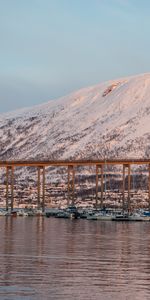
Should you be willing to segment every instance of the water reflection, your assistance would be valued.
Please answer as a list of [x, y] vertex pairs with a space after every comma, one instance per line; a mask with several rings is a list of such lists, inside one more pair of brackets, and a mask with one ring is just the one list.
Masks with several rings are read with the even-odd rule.
[[150, 238], [149, 234], [150, 228], [150, 223], [126, 223], [104, 222], [98, 222], [82, 220], [70, 220], [50, 218], [50, 219], [39, 217], [20, 218], [2, 217], [0, 221], [0, 299], [77, 299], [82, 300], [95, 299], [149, 299], [150, 288], [149, 284], [150, 280]]

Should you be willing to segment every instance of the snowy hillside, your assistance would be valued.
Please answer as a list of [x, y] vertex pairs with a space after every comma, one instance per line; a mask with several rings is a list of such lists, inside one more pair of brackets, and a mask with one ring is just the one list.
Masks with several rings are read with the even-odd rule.
[[142, 74], [142, 75], [110, 81], [80, 90], [62, 98], [31, 108], [0, 115], [0, 160], [11, 159], [48, 159], [93, 158], [116, 157], [120, 158], [125, 157], [146, 157], [150, 155], [150, 74]]

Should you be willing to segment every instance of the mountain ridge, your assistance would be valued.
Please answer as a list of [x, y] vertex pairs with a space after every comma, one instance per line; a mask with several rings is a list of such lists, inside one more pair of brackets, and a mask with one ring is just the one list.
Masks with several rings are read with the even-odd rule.
[[11, 159], [81, 159], [113, 157], [121, 158], [140, 157], [148, 157], [150, 153], [150, 73], [143, 74], [109, 81], [81, 89], [56, 100], [50, 100], [49, 102], [35, 106], [0, 115], [0, 160]]

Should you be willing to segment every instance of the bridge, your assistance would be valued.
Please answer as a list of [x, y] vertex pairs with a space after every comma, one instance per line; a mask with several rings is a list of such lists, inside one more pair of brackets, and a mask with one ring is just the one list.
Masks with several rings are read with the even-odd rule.
[[[11, 203], [10, 208], [13, 212], [14, 204], [14, 184], [15, 168], [20, 167], [32, 167], [37, 168], [37, 209], [42, 208], [43, 212], [45, 209], [45, 173], [46, 167], [67, 167], [68, 179], [68, 188], [67, 186], [68, 194], [68, 205], [69, 203], [69, 199], [71, 199], [72, 204], [75, 204], [74, 194], [75, 188], [75, 175], [76, 167], [79, 166], [85, 167], [90, 166], [95, 166], [95, 206], [98, 207], [98, 203], [99, 199], [98, 192], [99, 184], [101, 188], [100, 202], [100, 206], [103, 207], [104, 180], [104, 166], [115, 165], [120, 165], [122, 168], [122, 207], [124, 210], [125, 204], [125, 179], [127, 173], [127, 181], [128, 189], [127, 187], [128, 197], [128, 210], [130, 210], [131, 206], [130, 194], [131, 190], [131, 169], [132, 165], [145, 165], [148, 172], [148, 187], [149, 211], [150, 209], [150, 159], [134, 159], [136, 158], [128, 159], [109, 159], [106, 158], [101, 160], [65, 160], [18, 160], [0, 161], [0, 168], [6, 168], [6, 210], [10, 209], [9, 208], [9, 189], [11, 196]], [[41, 185], [42, 186], [42, 197], [41, 195]], [[41, 203], [41, 196], [43, 201]]]

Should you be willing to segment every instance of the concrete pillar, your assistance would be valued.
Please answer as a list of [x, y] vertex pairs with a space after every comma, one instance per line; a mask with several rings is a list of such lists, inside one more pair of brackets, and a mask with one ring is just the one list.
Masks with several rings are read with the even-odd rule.
[[96, 204], [95, 202], [96, 208], [98, 208], [99, 202], [98, 191], [99, 179], [99, 175], [101, 175], [101, 192], [100, 205], [102, 209], [103, 207], [103, 185], [104, 187], [103, 182], [103, 165], [96, 165]]
[[96, 202], [95, 205], [97, 210], [98, 204], [98, 179], [99, 171], [99, 167], [100, 166], [96, 165]]
[[130, 163], [128, 166], [128, 212], [130, 212], [131, 208], [131, 200], [130, 196], [131, 182], [130, 169]]
[[11, 170], [11, 211], [13, 211], [14, 203], [14, 167], [12, 166], [10, 170]]
[[67, 203], [68, 205], [70, 204], [70, 200], [71, 200], [71, 204], [74, 205], [75, 199], [74, 190], [75, 192], [75, 170], [73, 164], [72, 166], [68, 166], [68, 199]]
[[148, 177], [148, 193], [149, 207], [149, 212], [150, 210], [150, 165], [149, 163], [148, 170], [148, 174], [149, 172]]
[[75, 201], [75, 169], [73, 165], [72, 174], [72, 205], [74, 205]]
[[38, 181], [37, 185], [38, 183], [37, 189], [38, 187], [38, 193], [37, 197], [38, 195], [37, 200], [37, 208], [40, 209], [40, 206], [41, 202], [40, 204], [41, 192], [41, 183], [40, 179], [41, 171], [41, 167], [38, 167]]
[[9, 177], [9, 167], [6, 167], [6, 209], [8, 212], [8, 205], [9, 191], [9, 181], [8, 183]]
[[101, 165], [101, 208], [103, 208], [103, 193], [104, 189], [103, 184], [103, 165]]
[[123, 192], [122, 198], [123, 196], [122, 203], [122, 208], [124, 212], [125, 208], [125, 165], [123, 165], [123, 191], [122, 194]]
[[45, 210], [45, 168], [43, 165], [43, 195], [42, 208], [43, 213]]
[[68, 189], [67, 202], [67, 206], [69, 206], [70, 202], [70, 169], [68, 165]]
[[[124, 163], [123, 168], [123, 200], [122, 207], [124, 211], [126, 207], [128, 210], [129, 213], [131, 209], [131, 199], [130, 195], [131, 189], [131, 179], [130, 172], [131, 168], [130, 164], [125, 165]], [[128, 190], [127, 203], [127, 207], [125, 204], [125, 177], [126, 169], [128, 170], [127, 177], [128, 175], [127, 180]]]

